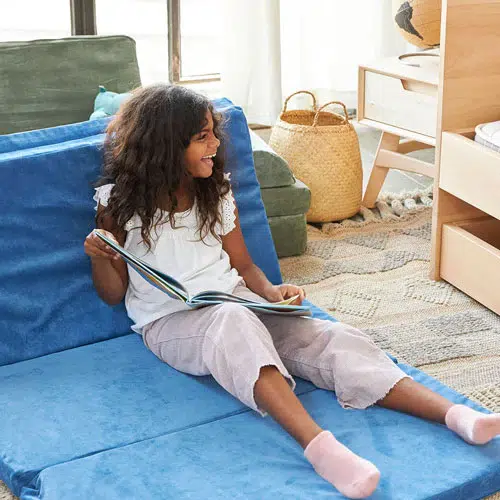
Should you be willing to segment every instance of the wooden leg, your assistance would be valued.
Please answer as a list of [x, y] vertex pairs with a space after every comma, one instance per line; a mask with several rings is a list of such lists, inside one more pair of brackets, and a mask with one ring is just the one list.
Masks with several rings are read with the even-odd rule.
[[379, 157], [382, 150], [392, 151], [397, 152], [398, 150], [400, 137], [396, 135], [385, 132], [383, 131], [379, 144], [375, 158], [374, 163], [368, 184], [366, 188], [363, 200], [363, 205], [369, 208], [373, 208], [388, 172], [388, 166], [383, 166], [378, 164]]
[[404, 139], [400, 141], [398, 149], [399, 153], [406, 154], [415, 151], [432, 148], [435, 146], [431, 145], [417, 141], [408, 139]]

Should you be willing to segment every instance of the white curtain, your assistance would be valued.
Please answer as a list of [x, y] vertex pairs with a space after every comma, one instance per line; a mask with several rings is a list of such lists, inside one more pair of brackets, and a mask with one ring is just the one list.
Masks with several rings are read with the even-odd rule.
[[[280, 111], [285, 97], [297, 90], [306, 89], [314, 92], [321, 103], [330, 100], [341, 100], [349, 107], [356, 107], [357, 69], [359, 64], [381, 57], [400, 54], [408, 50], [407, 44], [395, 28], [390, 0], [226, 0], [223, 11], [222, 34], [223, 44], [222, 93], [244, 109], [250, 123], [273, 124]], [[292, 105], [300, 106], [307, 105], [307, 98], [299, 98]]]
[[279, 114], [282, 94], [281, 87], [280, 21], [280, 0], [225, 0], [222, 11], [221, 34], [223, 51], [221, 75], [222, 87], [222, 94], [230, 99], [236, 104], [242, 106], [249, 122], [263, 124], [272, 123]]

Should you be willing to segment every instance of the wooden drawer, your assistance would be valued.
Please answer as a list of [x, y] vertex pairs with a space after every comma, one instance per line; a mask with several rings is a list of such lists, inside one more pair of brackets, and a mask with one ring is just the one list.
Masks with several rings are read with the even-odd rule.
[[448, 192], [500, 220], [500, 153], [481, 145], [462, 135], [446, 132], [442, 136], [440, 176], [440, 187]]
[[414, 132], [430, 137], [436, 137], [437, 117], [437, 86], [428, 83], [387, 75], [366, 70], [364, 74], [364, 82], [363, 117], [371, 120]]
[[363, 118], [427, 136], [435, 139], [437, 124], [437, 86], [428, 83], [375, 72], [368, 70], [364, 70], [360, 82], [363, 94], [361, 106], [361, 113]]
[[443, 225], [441, 255], [441, 266], [440, 271], [441, 277], [498, 314], [500, 314], [500, 220], [489, 217], [466, 222]]

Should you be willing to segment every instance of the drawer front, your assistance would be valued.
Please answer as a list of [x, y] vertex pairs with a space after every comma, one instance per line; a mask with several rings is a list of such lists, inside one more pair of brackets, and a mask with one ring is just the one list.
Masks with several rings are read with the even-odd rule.
[[440, 176], [440, 187], [468, 203], [493, 216], [500, 220], [500, 153], [481, 145], [466, 137], [456, 134], [446, 132], [442, 134]]
[[375, 121], [435, 138], [437, 123], [437, 87], [427, 83], [415, 82], [366, 70], [364, 80], [364, 117]]
[[[441, 259], [440, 276], [499, 315], [500, 313], [500, 221], [491, 219], [485, 223], [474, 222], [462, 227], [452, 224], [444, 224], [442, 234]], [[485, 238], [478, 237], [473, 232]], [[491, 244], [484, 240], [490, 240]]]

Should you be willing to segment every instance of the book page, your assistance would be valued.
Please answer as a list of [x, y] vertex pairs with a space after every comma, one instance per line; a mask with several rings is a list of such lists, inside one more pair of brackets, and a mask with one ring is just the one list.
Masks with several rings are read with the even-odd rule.
[[182, 284], [170, 276], [163, 273], [139, 258], [135, 256], [126, 250], [120, 245], [97, 230], [95, 230], [96, 235], [120, 255], [135, 270], [145, 279], [151, 284], [165, 293], [167, 293], [171, 298], [183, 300], [185, 302], [189, 300], [189, 294]]
[[246, 298], [222, 292], [211, 291], [202, 292], [194, 296], [191, 300], [186, 303], [192, 307], [202, 307], [208, 305], [221, 304], [225, 302], [230, 302], [237, 303], [260, 312], [277, 312], [285, 314], [293, 314], [309, 316], [311, 315], [310, 307], [305, 305], [295, 305], [289, 304], [297, 298], [297, 296], [286, 299], [277, 303], [259, 302], [250, 300]]
[[253, 304], [269, 304], [284, 305], [288, 305], [295, 301], [299, 296], [299, 294], [284, 300], [272, 303], [269, 303], [262, 299], [262, 302], [258, 302], [242, 297], [224, 292], [210, 290], [201, 292], [195, 295], [191, 300], [195, 301], [199, 300], [212, 299], [221, 298], [219, 299], [229, 300], [240, 303], [243, 302]]
[[273, 304], [284, 305], [288, 305], [295, 301], [300, 295], [298, 295], [298, 294], [294, 296], [283, 300], [278, 302], [274, 302]]

